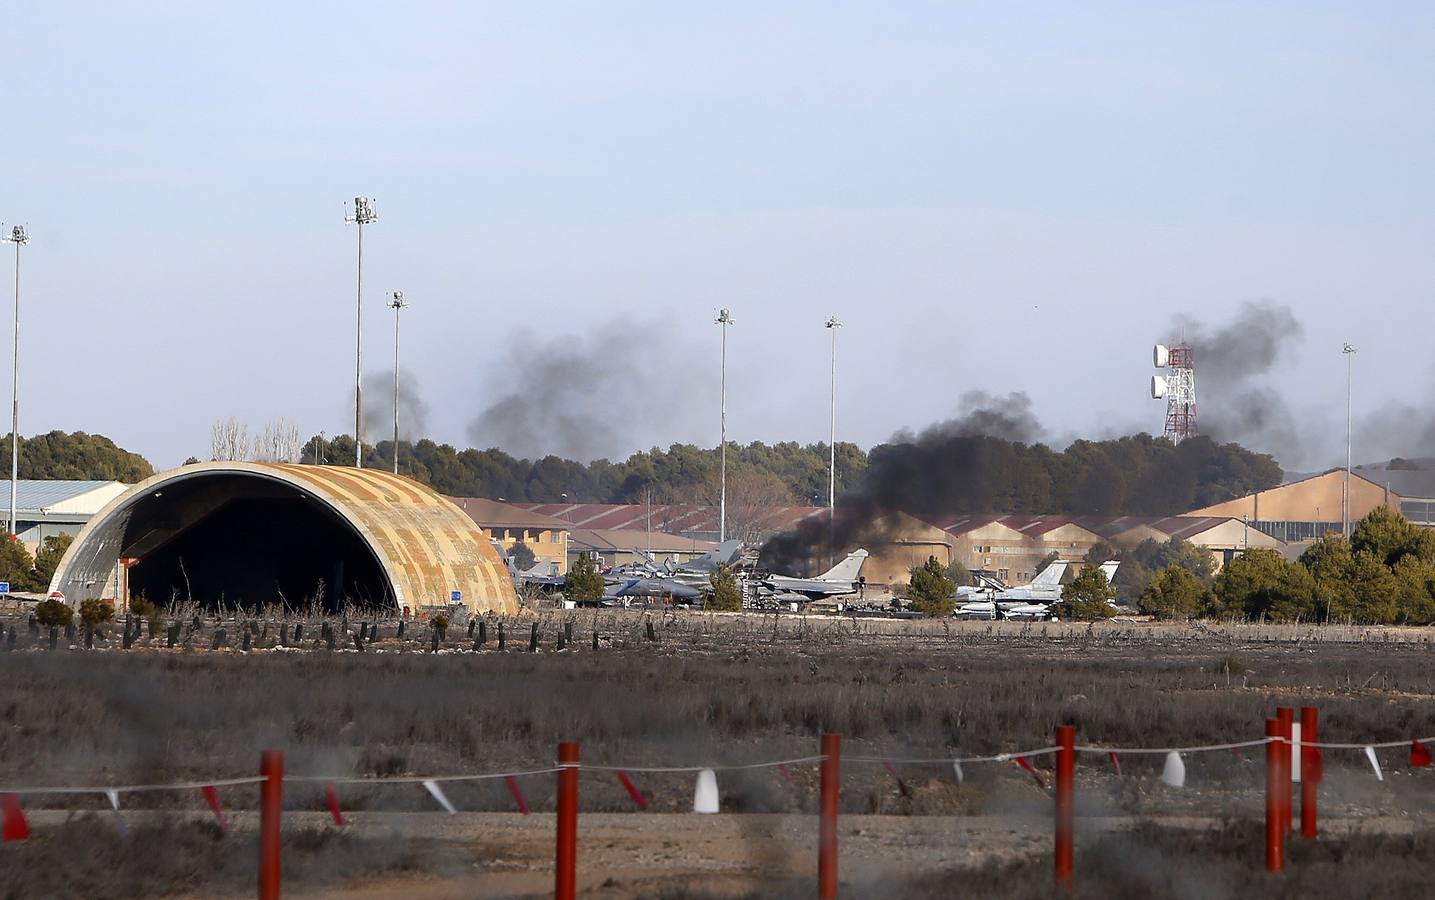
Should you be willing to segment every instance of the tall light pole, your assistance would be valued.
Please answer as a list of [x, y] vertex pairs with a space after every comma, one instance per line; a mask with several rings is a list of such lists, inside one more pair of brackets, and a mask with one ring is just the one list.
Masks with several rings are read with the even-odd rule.
[[362, 261], [363, 231], [364, 225], [376, 222], [378, 218], [371, 199], [363, 196], [355, 197], [353, 214], [345, 214], [345, 222], [357, 225], [357, 307], [356, 340], [356, 396], [355, 419], [356, 467], [362, 468], [362, 390], [361, 385], [362, 365], [361, 361], [362, 349]]
[[17, 486], [18, 472], [18, 395], [19, 351], [20, 267], [21, 247], [30, 240], [23, 226], [18, 224], [12, 227], [11, 234], [0, 239], [15, 245], [14, 314], [14, 337], [12, 363], [12, 428], [11, 437], [12, 451], [8, 527], [10, 536], [14, 540], [16, 527]]
[[825, 323], [825, 328], [829, 330], [831, 334], [830, 412], [831, 435], [829, 447], [829, 506], [830, 514], [835, 511], [835, 408], [836, 364], [836, 341], [837, 329], [842, 328], [842, 322], [835, 316], [830, 316]]
[[399, 469], [398, 455], [399, 451], [399, 331], [400, 311], [408, 306], [401, 291], [394, 291], [391, 300], [387, 305], [394, 310], [394, 366], [393, 399], [393, 451], [394, 455], [393, 468], [394, 473], [398, 475]]
[[1347, 360], [1347, 455], [1344, 480], [1343, 495], [1343, 527], [1342, 534], [1349, 538], [1350, 532], [1350, 482], [1352, 459], [1353, 427], [1352, 402], [1352, 364], [1354, 355], [1358, 352], [1356, 347], [1348, 343], [1344, 343], [1342, 351]]
[[728, 309], [722, 308], [714, 322], [721, 327], [720, 388], [720, 530], [719, 541], [726, 541], [726, 403], [725, 381], [726, 333], [728, 326], [734, 324], [735, 320]]

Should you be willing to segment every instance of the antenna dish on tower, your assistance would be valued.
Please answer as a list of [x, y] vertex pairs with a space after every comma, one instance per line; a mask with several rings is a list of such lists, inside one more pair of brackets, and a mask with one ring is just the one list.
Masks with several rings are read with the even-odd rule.
[[1152, 399], [1162, 399], [1166, 397], [1168, 387], [1166, 379], [1158, 374], [1151, 377], [1151, 395]]
[[1158, 344], [1153, 347], [1153, 359], [1154, 367], [1159, 368], [1163, 368], [1167, 367], [1169, 360], [1169, 349], [1164, 345]]

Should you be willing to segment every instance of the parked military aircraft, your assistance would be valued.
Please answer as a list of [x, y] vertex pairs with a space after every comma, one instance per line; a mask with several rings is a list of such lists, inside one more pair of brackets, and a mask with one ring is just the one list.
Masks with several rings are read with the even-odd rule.
[[764, 587], [779, 595], [784, 594], [800, 595], [802, 599], [817, 599], [854, 593], [858, 590], [860, 571], [869, 554], [865, 549], [857, 549], [824, 574], [811, 578], [803, 578], [781, 575], [770, 575], [761, 582]]
[[[1052, 563], [1027, 585], [998, 589], [991, 586], [959, 589], [957, 617], [988, 619], [1000, 618], [1019, 619], [1045, 619], [1050, 617], [1049, 606], [1061, 598], [1061, 579], [1069, 566], [1068, 562], [1059, 560]], [[1101, 564], [1100, 568], [1110, 583], [1121, 563], [1118, 559]]]

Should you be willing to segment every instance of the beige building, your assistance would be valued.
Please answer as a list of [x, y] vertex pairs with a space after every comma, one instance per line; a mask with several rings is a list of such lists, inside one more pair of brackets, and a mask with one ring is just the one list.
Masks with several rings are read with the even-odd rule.
[[[1341, 469], [1302, 479], [1190, 512], [1189, 517], [1227, 517], [1247, 520], [1253, 528], [1287, 543], [1313, 541], [1329, 531], [1341, 532], [1342, 524], [1345, 471]], [[1388, 488], [1353, 472], [1350, 479], [1350, 518], [1353, 523], [1378, 507], [1388, 505], [1400, 510], [1402, 500]]]
[[451, 501], [467, 514], [488, 538], [502, 547], [509, 554], [516, 543], [522, 542], [532, 551], [537, 563], [550, 562], [558, 566], [558, 574], [567, 573], [570, 524], [564, 520], [502, 502], [480, 498], [463, 498], [449, 497]]
[[961, 518], [946, 525], [943, 530], [952, 539], [955, 556], [969, 569], [991, 571], [1008, 584], [1022, 584], [1033, 578], [1041, 561], [1055, 551], [1062, 560], [1080, 561], [1094, 545], [1103, 540], [1102, 535], [1068, 517], [1050, 516], [974, 516]]

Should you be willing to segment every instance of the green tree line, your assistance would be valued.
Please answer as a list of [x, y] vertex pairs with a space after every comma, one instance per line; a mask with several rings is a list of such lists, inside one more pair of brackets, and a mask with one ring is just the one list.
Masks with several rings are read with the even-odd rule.
[[[1281, 470], [1271, 457], [1199, 436], [1176, 444], [1144, 434], [1103, 441], [1077, 440], [1064, 450], [983, 436], [951, 438], [937, 448], [900, 441], [876, 446], [869, 454], [852, 443], [837, 443], [838, 494], [866, 495], [885, 508], [921, 513], [1011, 513], [1172, 515], [1280, 484]], [[586, 464], [553, 456], [532, 460], [516, 458], [497, 448], [464, 450], [425, 439], [399, 444], [400, 471], [448, 495], [502, 498], [512, 502], [715, 503], [720, 450], [680, 444], [638, 452], [619, 462], [601, 459]], [[823, 504], [827, 493], [828, 447], [825, 443], [754, 443], [728, 446], [729, 491], [746, 476], [774, 504]], [[354, 459], [353, 438], [344, 435], [321, 442], [317, 435], [305, 444], [303, 461], [348, 464]], [[377, 467], [392, 467], [394, 444], [386, 440], [366, 451], [366, 461]]]
[[1417, 526], [1389, 507], [1379, 507], [1357, 523], [1349, 537], [1332, 533], [1311, 544], [1298, 559], [1290, 560], [1269, 549], [1254, 548], [1233, 559], [1214, 578], [1184, 557], [1153, 573], [1137, 600], [1141, 612], [1163, 618], [1237, 618], [1285, 622], [1298, 621], [1425, 625], [1435, 623], [1435, 532]]
[[[101, 480], [135, 483], [155, 474], [152, 466], [144, 457], [120, 448], [108, 437], [78, 431], [71, 433], [56, 430], [48, 433], [22, 438], [19, 453], [19, 478], [49, 480]], [[8, 460], [11, 454], [10, 437], [0, 438], [0, 459]]]

